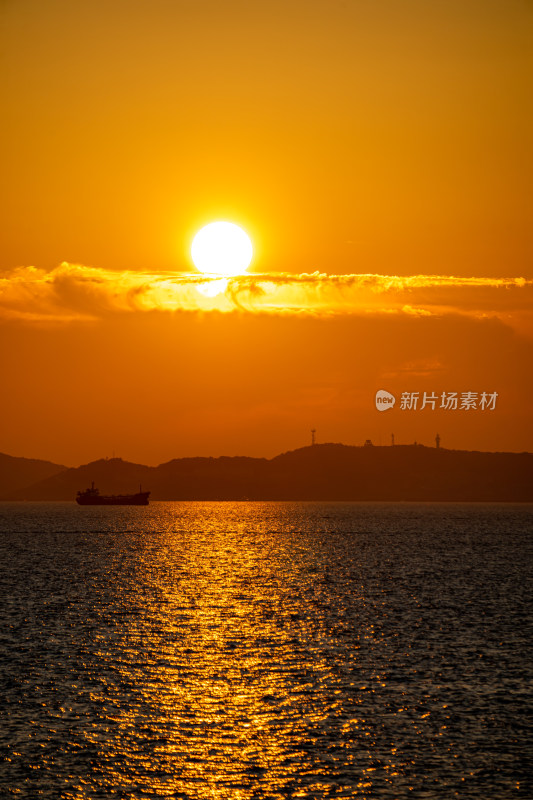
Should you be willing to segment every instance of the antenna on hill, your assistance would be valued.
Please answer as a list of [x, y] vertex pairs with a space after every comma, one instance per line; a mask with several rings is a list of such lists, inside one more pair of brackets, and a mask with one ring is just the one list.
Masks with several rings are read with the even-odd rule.
[[394, 433], [392, 433], [391, 436], [391, 446], [394, 446], [395, 444]]
[[316, 429], [312, 429], [311, 432], [311, 444], [313, 447], [316, 443], [315, 437], [316, 431]]

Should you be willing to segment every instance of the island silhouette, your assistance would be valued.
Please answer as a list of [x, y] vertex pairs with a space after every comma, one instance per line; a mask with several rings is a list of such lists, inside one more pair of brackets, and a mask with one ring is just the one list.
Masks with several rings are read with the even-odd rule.
[[1, 500], [75, 501], [77, 491], [94, 483], [105, 494], [129, 493], [140, 484], [151, 491], [151, 500], [170, 500], [355, 501], [470, 501], [533, 502], [533, 454], [451, 450], [420, 445], [370, 446], [353, 446], [332, 443], [312, 445], [281, 454], [271, 459], [246, 457], [217, 457], [178, 458], [154, 467], [132, 463], [119, 458], [101, 459], [72, 469], [49, 462], [24, 459], [0, 454]]

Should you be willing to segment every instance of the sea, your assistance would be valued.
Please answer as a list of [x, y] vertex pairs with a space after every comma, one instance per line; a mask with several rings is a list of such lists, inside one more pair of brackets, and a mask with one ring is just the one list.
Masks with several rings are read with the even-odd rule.
[[365, 798], [378, 800], [533, 797], [533, 504], [154, 502], [147, 507], [82, 507], [66, 503], [0, 503], [0, 797], [55, 800], [188, 798], [209, 799]]

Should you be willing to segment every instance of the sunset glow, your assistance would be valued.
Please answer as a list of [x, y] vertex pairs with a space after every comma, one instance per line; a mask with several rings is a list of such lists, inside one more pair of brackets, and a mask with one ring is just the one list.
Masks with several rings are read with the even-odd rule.
[[[182, 456], [246, 455], [268, 457], [308, 443], [311, 428], [320, 442], [373, 443], [433, 443], [438, 430], [444, 448], [533, 450], [533, 337], [532, 134], [533, 19], [531, 5], [517, 0], [381, 3], [201, 2], [38, 3], [3, 3], [2, 191], [0, 206], [4, 227], [0, 260], [0, 343], [5, 391], [0, 395], [0, 418], [5, 421], [0, 452], [76, 465], [114, 452], [151, 465]], [[376, 412], [374, 397], [380, 388], [400, 398], [403, 392], [498, 392], [498, 407], [489, 415], [424, 410]]]

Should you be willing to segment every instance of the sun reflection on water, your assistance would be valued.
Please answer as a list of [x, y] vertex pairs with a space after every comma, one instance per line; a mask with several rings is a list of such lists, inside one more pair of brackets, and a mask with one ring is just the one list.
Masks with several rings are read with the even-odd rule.
[[[200, 798], [249, 797], [250, 785], [260, 786], [266, 797], [290, 796], [305, 787], [310, 796], [322, 797], [338, 787], [339, 771], [353, 770], [362, 791], [372, 785], [371, 731], [363, 716], [354, 724], [345, 720], [347, 695], [353, 708], [360, 706], [361, 696], [374, 694], [374, 688], [359, 684], [351, 673], [362, 638], [373, 637], [372, 628], [359, 618], [356, 633], [350, 629], [351, 615], [332, 605], [328, 555], [291, 536], [283, 542], [256, 515], [255, 505], [240, 504], [243, 517], [253, 514], [253, 536], [242, 521], [229, 529], [216, 517], [192, 539], [173, 530], [161, 535], [157, 548], [143, 552], [146, 606], [128, 619], [127, 636], [129, 647], [119, 646], [128, 663], [118, 670], [122, 682], [111, 691], [122, 693], [125, 684], [130, 702], [123, 706], [118, 722], [123, 755], [138, 774], [155, 769], [161, 776], [150, 789], [163, 795], [178, 792]], [[351, 651], [340, 654], [347, 636], [353, 639]], [[365, 749], [353, 748], [354, 737], [360, 737]], [[355, 593], [360, 611], [365, 601], [360, 591]]]

